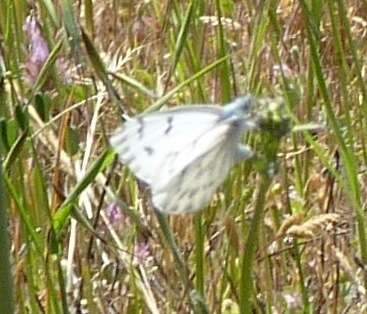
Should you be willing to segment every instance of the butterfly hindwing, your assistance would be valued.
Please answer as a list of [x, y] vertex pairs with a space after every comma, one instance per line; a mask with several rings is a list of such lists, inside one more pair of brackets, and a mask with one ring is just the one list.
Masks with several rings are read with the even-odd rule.
[[[236, 134], [232, 133], [238, 131], [230, 124], [223, 124], [212, 129], [201, 139], [197, 140], [198, 150], [193, 147], [188, 147], [180, 153], [180, 158], [187, 158], [186, 154], [192, 152], [194, 157], [191, 162], [182, 169], [176, 171], [169, 181], [163, 182], [153, 183], [151, 187], [152, 193], [152, 199], [154, 206], [162, 212], [171, 213], [178, 213], [193, 212], [200, 209], [208, 203], [219, 186], [222, 184], [236, 160], [236, 152], [238, 148], [238, 140]], [[192, 146], [196, 145], [192, 142]], [[181, 163], [178, 159], [177, 163]]]

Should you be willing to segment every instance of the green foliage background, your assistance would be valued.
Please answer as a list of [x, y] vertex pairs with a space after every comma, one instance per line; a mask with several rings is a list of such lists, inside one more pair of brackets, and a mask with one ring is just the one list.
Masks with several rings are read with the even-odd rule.
[[[0, 149], [1, 159], [0, 250], [4, 255], [0, 262], [1, 313], [56, 313], [345, 313], [362, 313], [366, 311], [366, 278], [364, 266], [367, 261], [365, 210], [367, 103], [366, 99], [367, 1], [326, 0], [202, 1], [140, 1], [2, 0], [0, 4]], [[114, 154], [109, 148], [108, 137], [121, 122], [121, 114], [132, 115], [165, 107], [196, 103], [225, 103], [240, 94], [251, 94], [257, 97], [283, 97], [293, 126], [311, 122], [325, 127], [289, 134], [277, 147], [278, 172], [269, 182], [249, 162], [236, 166], [209, 206], [199, 214], [168, 217], [156, 216], [150, 205], [146, 191], [125, 167], [114, 163]], [[255, 150], [270, 149], [259, 136], [251, 134], [245, 138]], [[25, 21], [31, 17], [37, 22], [31, 33]]]

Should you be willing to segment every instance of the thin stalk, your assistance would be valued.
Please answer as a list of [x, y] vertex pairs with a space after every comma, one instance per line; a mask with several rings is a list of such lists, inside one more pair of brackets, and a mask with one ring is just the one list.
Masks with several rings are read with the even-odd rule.
[[253, 280], [252, 276], [254, 259], [259, 237], [259, 232], [266, 200], [266, 195], [272, 180], [270, 176], [263, 175], [261, 181], [258, 192], [256, 201], [254, 214], [248, 234], [248, 237], [246, 242], [245, 251], [242, 257], [241, 267], [240, 296], [240, 314], [252, 314], [252, 307], [251, 302], [253, 291]]
[[156, 215], [160, 225], [162, 232], [173, 255], [178, 268], [181, 279], [186, 289], [189, 291], [188, 296], [188, 300], [194, 313], [202, 314], [209, 313], [206, 305], [197, 290], [194, 289], [190, 280], [189, 275], [189, 270], [183, 259], [168, 223], [166, 217], [161, 213], [156, 210]]
[[[260, 129], [263, 131], [259, 148], [264, 150], [262, 153], [262, 157], [258, 158], [258, 163], [260, 175], [260, 182], [256, 196], [254, 213], [247, 236], [245, 247], [245, 251], [242, 257], [241, 265], [240, 300], [240, 314], [251, 314], [253, 311], [252, 297], [253, 293], [253, 265], [259, 241], [259, 236], [266, 200], [266, 195], [276, 171], [276, 166], [277, 154], [281, 138], [289, 131], [289, 120], [284, 116], [283, 118], [281, 111], [278, 113], [270, 111], [264, 115], [265, 119], [259, 122]], [[274, 116], [271, 119], [269, 114]]]
[[203, 215], [199, 214], [195, 216], [195, 233], [196, 237], [195, 246], [195, 255], [196, 275], [196, 288], [198, 292], [204, 300], [204, 236], [202, 216]]

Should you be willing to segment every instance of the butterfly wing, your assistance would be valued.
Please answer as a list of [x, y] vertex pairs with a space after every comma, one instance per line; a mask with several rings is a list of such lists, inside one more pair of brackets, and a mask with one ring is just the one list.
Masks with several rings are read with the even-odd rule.
[[120, 160], [130, 168], [138, 178], [149, 184], [152, 194], [152, 201], [155, 208], [165, 213], [175, 213], [194, 212], [207, 205], [218, 187], [225, 179], [234, 163], [241, 159], [249, 157], [252, 153], [250, 149], [245, 146], [240, 146], [240, 136], [243, 131], [255, 128], [256, 124], [251, 117], [250, 112], [252, 100], [248, 97], [241, 97], [224, 107], [212, 106], [188, 106], [139, 116], [128, 121], [119, 129], [111, 139], [111, 143], [119, 155]]
[[[173, 170], [178, 167], [177, 159], [181, 151], [188, 147], [198, 137], [214, 127], [223, 112], [222, 107], [212, 106], [198, 106], [188, 106], [139, 116], [128, 121], [112, 136], [110, 142], [117, 152], [122, 163], [127, 164], [137, 177], [151, 186], [163, 181], [165, 182], [171, 178]], [[185, 161], [180, 167], [184, 167], [186, 163]]]
[[224, 181], [233, 165], [237, 160], [236, 155], [238, 148], [240, 133], [236, 125], [230, 122], [226, 122], [214, 127], [203, 136], [181, 151], [173, 163], [181, 164], [183, 159], [190, 159], [189, 156], [194, 156], [189, 163], [182, 168], [173, 167], [177, 169], [167, 182], [160, 181], [151, 185], [153, 205], [160, 211], [168, 213], [181, 213], [194, 212], [202, 208], [208, 204], [216, 190]]

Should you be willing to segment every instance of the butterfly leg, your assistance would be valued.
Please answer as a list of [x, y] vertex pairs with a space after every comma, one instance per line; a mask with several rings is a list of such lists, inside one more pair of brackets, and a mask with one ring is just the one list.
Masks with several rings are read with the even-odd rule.
[[239, 161], [251, 158], [255, 155], [253, 151], [251, 150], [249, 146], [245, 145], [239, 145], [236, 154], [236, 161], [239, 162]]

